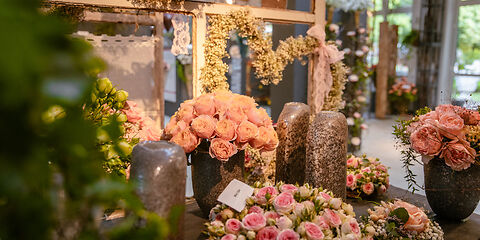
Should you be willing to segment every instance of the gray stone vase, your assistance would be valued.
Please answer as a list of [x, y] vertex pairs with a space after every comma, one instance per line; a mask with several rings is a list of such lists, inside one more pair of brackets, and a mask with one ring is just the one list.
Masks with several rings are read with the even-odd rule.
[[333, 192], [335, 196], [346, 200], [346, 171], [347, 139], [348, 135], [346, 118], [342, 113], [330, 111], [322, 111], [315, 116], [309, 128], [307, 135], [307, 155], [305, 173], [305, 182], [317, 187], [322, 187]]
[[229, 160], [225, 162], [211, 157], [207, 151], [202, 151], [198, 149], [209, 149], [203, 144], [191, 154], [191, 160], [192, 180], [194, 195], [195, 199], [205, 218], [209, 217], [210, 210], [218, 204], [217, 198], [232, 180], [236, 179], [240, 181], [244, 181], [244, 166], [245, 156], [244, 151], [240, 151], [236, 154], [229, 158]]
[[292, 184], [303, 184], [305, 180], [306, 145], [306, 139], [310, 121], [310, 107], [303, 103], [295, 102], [291, 102], [285, 104], [277, 123], [277, 132], [279, 140], [279, 144], [276, 150], [276, 168], [275, 179], [277, 182], [281, 181]]
[[444, 159], [434, 158], [424, 165], [424, 175], [426, 196], [429, 204], [434, 213], [443, 219], [447, 219], [457, 221], [463, 220], [469, 217], [474, 211], [480, 199], [480, 166], [472, 165], [464, 171], [455, 171], [445, 164]]
[[[138, 143], [133, 149], [132, 154], [132, 161], [130, 178], [136, 185], [136, 192], [147, 210], [154, 212], [162, 217], [167, 218], [172, 207], [177, 206], [185, 205], [186, 168], [187, 164], [185, 153], [180, 145], [161, 140], [163, 141], [146, 141]], [[180, 235], [170, 237], [170, 239], [183, 239], [183, 217], [181, 217], [178, 224], [178, 232]]]

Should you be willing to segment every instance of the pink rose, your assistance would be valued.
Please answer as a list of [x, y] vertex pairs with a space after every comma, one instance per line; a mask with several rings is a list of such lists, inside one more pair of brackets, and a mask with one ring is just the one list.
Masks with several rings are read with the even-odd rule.
[[454, 140], [445, 145], [445, 149], [441, 152], [440, 158], [444, 158], [446, 164], [456, 171], [460, 171], [468, 168], [471, 164], [475, 162], [476, 151], [470, 147], [468, 142], [464, 141]]
[[324, 238], [324, 235], [321, 228], [317, 225], [313, 223], [310, 222], [306, 222], [304, 228], [305, 226], [305, 230], [307, 237], [308, 240], [320, 240]]
[[193, 132], [188, 128], [182, 131], [174, 136], [173, 137], [170, 141], [175, 143], [179, 145], [184, 149], [185, 153], [189, 153], [193, 151], [199, 144], [200, 142]]
[[232, 156], [237, 153], [237, 147], [233, 144], [228, 141], [219, 138], [215, 138], [211, 140], [210, 144], [209, 153], [212, 158], [217, 158], [218, 160], [227, 161]]
[[268, 137], [266, 142], [263, 147], [263, 150], [267, 151], [271, 151], [275, 150], [279, 143], [278, 136], [274, 128], [272, 127], [268, 127], [267, 130]]
[[361, 172], [366, 173], [364, 172], [368, 173], [371, 173], [371, 171], [370, 167], [366, 167], [362, 169]]
[[177, 122], [177, 118], [174, 116], [173, 116], [170, 121], [165, 128], [165, 133], [170, 136], [168, 137], [170, 138], [176, 135], [180, 132], [187, 128], [188, 126], [185, 122], [181, 120]]
[[357, 168], [358, 166], [358, 161], [356, 157], [353, 156], [351, 157], [347, 160], [347, 167]]
[[420, 121], [422, 122], [426, 122], [428, 120], [434, 120], [432, 121], [438, 120], [438, 113], [436, 111], [432, 111], [430, 112], [429, 112], [423, 115], [419, 116]]
[[246, 113], [251, 109], [254, 108], [256, 108], [257, 105], [252, 97], [250, 97], [243, 95], [237, 94], [233, 94], [233, 99], [231, 100], [240, 106], [241, 106], [243, 111]]
[[256, 236], [256, 240], [276, 240], [279, 232], [277, 228], [273, 226], [269, 226], [262, 229], [258, 232]]
[[356, 182], [355, 176], [353, 174], [349, 174], [348, 176], [347, 174], [347, 182], [346, 186], [349, 188], [353, 190], [355, 188]]
[[299, 237], [298, 233], [297, 233], [291, 229], [285, 229], [280, 232], [277, 238], [277, 240], [299, 240], [300, 237]]
[[258, 135], [258, 127], [254, 124], [246, 120], [243, 120], [237, 128], [236, 133], [237, 134], [236, 143], [240, 144], [247, 143], [251, 140], [256, 138]]
[[328, 221], [330, 226], [334, 227], [338, 227], [340, 226], [342, 222], [339, 215], [334, 211], [333, 211], [330, 209], [326, 208], [324, 211], [324, 216]]
[[183, 121], [189, 125], [191, 122], [195, 117], [194, 111], [194, 107], [191, 104], [187, 103], [182, 103], [177, 113], [178, 118]]
[[272, 199], [276, 196], [278, 195], [278, 191], [273, 187], [270, 186], [264, 187], [258, 190], [257, 194], [255, 196], [256, 203], [263, 204], [267, 203], [266, 195], [267, 193], [270, 195], [270, 199]]
[[294, 212], [297, 217], [303, 216], [302, 215], [303, 211], [305, 208], [305, 206], [301, 203], [296, 203], [294, 206]]
[[218, 122], [215, 129], [215, 135], [219, 138], [223, 139], [227, 141], [231, 141], [235, 139], [236, 137], [236, 127], [237, 129], [235, 122], [232, 121], [228, 119], [224, 119], [219, 121]]
[[314, 223], [319, 226], [322, 230], [329, 229], [330, 227], [328, 222], [330, 222], [323, 216], [316, 216], [313, 221], [313, 223]]
[[230, 120], [231, 120], [237, 124], [239, 124], [243, 121], [247, 120], [247, 116], [245, 114], [242, 106], [238, 103], [232, 102], [231, 104], [225, 113], [225, 117]]
[[261, 126], [267, 127], [268, 126], [272, 124], [271, 120], [268, 114], [265, 109], [261, 108], [251, 108], [247, 113], [248, 120], [253, 123], [260, 127]]
[[151, 127], [144, 127], [140, 130], [138, 134], [141, 141], [160, 141], [162, 135], [162, 131], [158, 128], [153, 126]]
[[376, 166], [376, 169], [381, 170], [379, 171], [387, 172], [387, 168], [384, 166], [386, 165], [380, 164]]
[[320, 195], [327, 201], [329, 201], [332, 197], [328, 194], [324, 192], [320, 192]]
[[127, 117], [127, 121], [132, 123], [136, 123], [138, 122], [142, 119], [142, 115], [141, 111], [137, 108], [137, 104], [133, 101], [126, 101], [124, 109], [122, 109], [122, 111]]
[[233, 95], [231, 92], [227, 91], [218, 91], [214, 93], [214, 100], [216, 112], [217, 115], [223, 116], [227, 110], [231, 102], [232, 96]]
[[291, 184], [284, 184], [280, 187], [280, 191], [283, 192], [290, 192], [291, 194], [295, 194], [298, 190], [298, 189], [295, 185]]
[[385, 193], [387, 191], [387, 187], [385, 185], [381, 185], [379, 189], [381, 193]]
[[361, 173], [359, 173], [355, 175], [356, 180], [362, 179], [363, 178], [363, 174]]
[[470, 110], [466, 109], [464, 109], [462, 113], [458, 114], [464, 119], [464, 123], [467, 125], [478, 125], [480, 122], [480, 113], [477, 111]]
[[264, 211], [261, 207], [257, 206], [253, 206], [249, 208], [248, 213], [256, 213], [263, 214], [264, 212]]
[[288, 192], [284, 192], [280, 194], [274, 199], [274, 200], [273, 204], [277, 212], [283, 213], [285, 214], [291, 211], [294, 207], [296, 203], [296, 202], [292, 194]]
[[269, 129], [263, 126], [261, 126], [260, 128], [259, 126], [259, 131], [258, 136], [250, 141], [249, 143], [251, 147], [257, 149], [262, 149], [270, 140], [271, 142]]
[[452, 114], [457, 114], [461, 112], [462, 111], [462, 107], [450, 105], [451, 104], [447, 104], [445, 105], [440, 105], [435, 108], [435, 112], [436, 112], [440, 115], [449, 114], [454, 113]]
[[276, 224], [280, 230], [289, 229], [292, 227], [293, 223], [291, 219], [286, 216], [281, 216], [276, 222]]
[[463, 138], [464, 136], [463, 129], [464, 125], [464, 121], [459, 115], [453, 114], [443, 114], [445, 115], [440, 115], [438, 122], [434, 122], [436, 123], [435, 125], [438, 129], [441, 135], [442, 135], [448, 138], [453, 139]]
[[411, 231], [415, 231], [419, 233], [423, 232], [428, 226], [430, 222], [429, 218], [427, 216], [422, 209], [419, 208], [409, 203], [399, 200], [394, 202], [394, 209], [396, 209], [402, 207], [406, 209], [409, 215], [409, 218], [407, 222], [404, 226], [406, 230]]
[[216, 112], [214, 99], [212, 95], [213, 94], [205, 94], [196, 98], [193, 107], [195, 111], [196, 115], [208, 115], [213, 116]]
[[192, 120], [191, 127], [193, 132], [200, 138], [208, 139], [212, 137], [215, 131], [216, 125], [214, 118], [208, 115], [201, 115], [196, 118]]
[[345, 221], [341, 228], [342, 232], [347, 234], [352, 233], [356, 235], [360, 233], [360, 229], [358, 223], [355, 218], [351, 217], [347, 218], [347, 221]]
[[273, 211], [267, 211], [269, 212], [265, 212], [264, 216], [268, 219], [266, 220], [271, 219], [276, 220], [280, 218], [280, 215], [277, 213]]
[[228, 235], [224, 235], [221, 239], [222, 240], [235, 240], [238, 238], [233, 234], [226, 234]]
[[228, 219], [225, 224], [226, 232], [228, 233], [237, 235], [239, 232], [241, 228], [242, 224], [238, 219], [232, 218], [230, 219]]
[[426, 124], [418, 128], [410, 137], [410, 141], [414, 150], [423, 155], [433, 156], [438, 154], [442, 148], [442, 139], [438, 130], [430, 124]]
[[257, 231], [265, 227], [266, 223], [266, 219], [262, 214], [258, 213], [250, 213], [245, 216], [242, 221], [243, 225], [243, 227], [247, 230]]
[[363, 192], [368, 195], [372, 194], [374, 191], [374, 184], [372, 182], [368, 182], [368, 183], [363, 185], [362, 188]]

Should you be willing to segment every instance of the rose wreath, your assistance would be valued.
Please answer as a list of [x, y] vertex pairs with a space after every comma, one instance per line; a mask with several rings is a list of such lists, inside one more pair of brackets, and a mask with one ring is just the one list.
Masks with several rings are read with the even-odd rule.
[[436, 161], [440, 159], [454, 171], [461, 171], [468, 168], [473, 164], [479, 164], [478, 152], [480, 148], [479, 142], [480, 138], [480, 114], [478, 111], [466, 109], [458, 106], [448, 105], [440, 105], [433, 111], [428, 108], [421, 109], [417, 111], [416, 116], [409, 120], [399, 121], [398, 125], [394, 126], [394, 133], [400, 145], [406, 147], [402, 151], [402, 160], [407, 171], [407, 180], [415, 192], [416, 183], [414, 177], [409, 168], [416, 160], [418, 154], [422, 156], [422, 160], [426, 163], [433, 159]]
[[244, 150], [249, 145], [255, 149], [267, 151], [272, 151], [278, 146], [278, 136], [272, 125], [272, 121], [264, 108], [258, 108], [253, 98], [225, 91], [218, 91], [214, 93], [205, 94], [193, 99], [185, 101], [171, 119], [165, 128], [163, 138], [182, 146], [185, 152], [189, 153], [193, 151], [203, 142], [209, 144], [209, 153], [211, 157], [219, 160], [226, 161], [240, 150]]
[[367, 196], [371, 195], [375, 192], [384, 194], [389, 186], [389, 177], [386, 165], [381, 164], [378, 158], [373, 158], [369, 157], [367, 158], [365, 154], [361, 157], [355, 157], [354, 155], [350, 155], [347, 159], [347, 195], [350, 197], [356, 197]]
[[390, 240], [411, 239], [415, 240], [420, 239], [439, 240], [444, 239], [444, 234], [439, 224], [429, 219], [423, 210], [409, 203], [399, 200], [394, 200], [393, 202], [387, 203], [382, 201], [380, 205], [368, 210], [368, 215], [360, 224], [362, 231], [366, 235], [366, 239]]
[[235, 239], [239, 240], [244, 239], [275, 239], [279, 240], [294, 239], [360, 239], [362, 234], [351, 205], [343, 202], [340, 198], [335, 198], [331, 192], [317, 188], [312, 188], [307, 184], [302, 186], [280, 183], [273, 186], [263, 185], [257, 182], [253, 196], [246, 200], [247, 204], [244, 210], [238, 213], [224, 205], [218, 205], [212, 209], [210, 216], [211, 222], [205, 224], [207, 228], [206, 234], [212, 239], [220, 239], [224, 240]]

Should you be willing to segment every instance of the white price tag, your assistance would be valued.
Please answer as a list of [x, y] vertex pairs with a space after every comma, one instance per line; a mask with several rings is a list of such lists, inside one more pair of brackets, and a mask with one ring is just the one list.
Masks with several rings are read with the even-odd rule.
[[245, 207], [246, 203], [246, 199], [252, 195], [255, 189], [248, 185], [238, 180], [234, 179], [228, 185], [224, 190], [219, 196], [217, 200], [222, 203], [223, 203], [239, 212], [241, 212]]

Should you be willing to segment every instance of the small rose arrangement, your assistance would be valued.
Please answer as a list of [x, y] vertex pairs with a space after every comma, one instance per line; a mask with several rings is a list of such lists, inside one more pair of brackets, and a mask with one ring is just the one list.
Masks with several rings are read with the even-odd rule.
[[211, 157], [222, 161], [226, 161], [240, 150], [244, 150], [248, 145], [255, 149], [266, 151], [271, 151], [277, 148], [278, 142], [278, 137], [271, 120], [265, 109], [258, 108], [253, 98], [237, 94], [227, 91], [216, 91], [218, 92], [205, 94], [191, 100], [188, 100], [181, 104], [178, 110], [167, 125], [164, 131], [164, 138], [179, 145], [184, 149], [185, 153], [189, 153], [195, 150], [203, 140], [209, 144], [208, 151]]
[[395, 200], [392, 202], [387, 203], [382, 201], [380, 206], [376, 206], [372, 209], [368, 209], [368, 215], [360, 224], [362, 231], [366, 237], [365, 239], [392, 240], [411, 239], [415, 240], [426, 239], [439, 240], [444, 239], [444, 234], [439, 224], [429, 219], [426, 214], [421, 208], [401, 200]]
[[[394, 133], [399, 143], [407, 148], [402, 151], [404, 164], [408, 168], [416, 159], [416, 154], [421, 155], [424, 163], [427, 164], [430, 160], [437, 161], [444, 161], [453, 171], [461, 171], [467, 169], [473, 164], [479, 164], [478, 154], [479, 150], [478, 139], [480, 126], [480, 113], [475, 110], [471, 110], [457, 106], [449, 105], [441, 105], [436, 107], [434, 111], [428, 108], [424, 108], [417, 111], [416, 116], [409, 120], [401, 121], [395, 127]], [[407, 180], [412, 183], [416, 183], [413, 175], [407, 175]]]
[[389, 90], [389, 95], [388, 97], [392, 107], [399, 113], [406, 113], [408, 110], [408, 105], [413, 102], [417, 99], [417, 89], [414, 83], [409, 83], [406, 77], [399, 78], [395, 82]]
[[257, 239], [261, 240], [270, 239], [282, 240], [293, 239], [360, 239], [362, 234], [351, 205], [344, 202], [339, 198], [335, 198], [329, 191], [311, 187], [307, 184], [302, 186], [280, 183], [273, 186], [263, 185], [257, 182], [253, 196], [247, 199], [245, 209], [239, 213], [224, 205], [218, 205], [212, 209], [210, 216], [211, 222], [205, 224], [207, 228], [206, 234], [212, 239], [220, 239], [224, 240], [233, 239]]
[[389, 186], [389, 176], [386, 165], [381, 164], [378, 158], [365, 157], [366, 155], [359, 157], [353, 156], [355, 155], [350, 155], [347, 159], [347, 195], [350, 197], [354, 197], [367, 196], [371, 195], [375, 192], [382, 194], [386, 192], [386, 191]]

